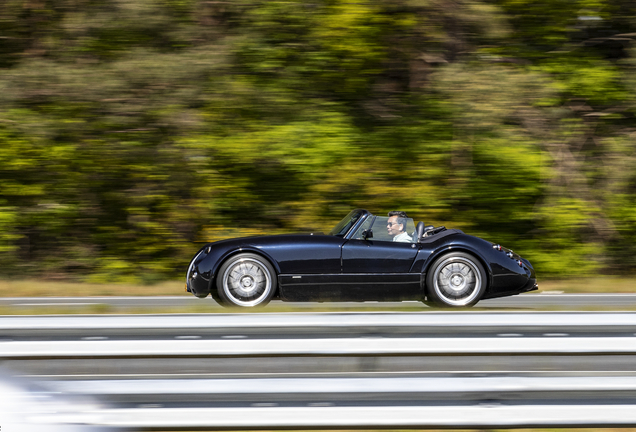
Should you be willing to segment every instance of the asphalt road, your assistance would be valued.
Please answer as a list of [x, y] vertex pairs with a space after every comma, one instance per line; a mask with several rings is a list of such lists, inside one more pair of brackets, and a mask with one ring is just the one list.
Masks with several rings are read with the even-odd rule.
[[[177, 296], [111, 297], [14, 297], [0, 298], [0, 306], [16, 308], [67, 308], [105, 305], [111, 310], [120, 310], [144, 308], [167, 308], [197, 306], [203, 306], [213, 312], [228, 311], [214, 302], [211, 298], [200, 299], [187, 295]], [[579, 309], [584, 310], [596, 308], [606, 310], [636, 310], [636, 294], [565, 294], [557, 292], [540, 292], [480, 301], [474, 309], [481, 310], [499, 310], [503, 309], [522, 310], [555, 309], [575, 310]], [[412, 310], [421, 306], [423, 311], [432, 310], [419, 302], [372, 302], [314, 303], [288, 303], [280, 301], [274, 301], [270, 303], [270, 308], [281, 307], [300, 310], [319, 307], [328, 307], [337, 310], [344, 310], [363, 307], [368, 310], [398, 309], [402, 308]], [[263, 311], [267, 312], [267, 306]]]

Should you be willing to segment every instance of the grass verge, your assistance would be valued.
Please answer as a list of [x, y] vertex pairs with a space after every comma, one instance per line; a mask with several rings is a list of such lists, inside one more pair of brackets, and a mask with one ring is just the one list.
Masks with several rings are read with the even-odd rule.
[[26, 280], [20, 281], [0, 280], [0, 297], [74, 297], [97, 296], [141, 296], [178, 295], [191, 296], [191, 294], [184, 292], [184, 281], [167, 281], [153, 285], [104, 284], [96, 284], [68, 282]]

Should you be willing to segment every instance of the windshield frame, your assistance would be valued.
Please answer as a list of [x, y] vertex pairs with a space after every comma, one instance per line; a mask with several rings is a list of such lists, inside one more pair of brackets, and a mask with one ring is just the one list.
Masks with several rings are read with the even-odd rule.
[[[348, 213], [341, 221], [337, 223], [334, 227], [328, 234], [331, 235], [347, 239], [349, 234], [350, 236], [355, 230], [371, 213], [366, 210], [362, 209], [355, 209]], [[357, 217], [352, 223], [352, 221], [356, 215]]]

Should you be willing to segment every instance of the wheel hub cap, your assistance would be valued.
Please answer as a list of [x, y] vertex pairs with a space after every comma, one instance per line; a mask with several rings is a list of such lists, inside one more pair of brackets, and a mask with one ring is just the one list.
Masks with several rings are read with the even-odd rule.
[[463, 284], [464, 284], [464, 277], [461, 275], [456, 274], [451, 277], [451, 280], [452, 288], [457, 289], [461, 289]]
[[244, 276], [240, 281], [240, 283], [243, 289], [247, 291], [254, 289], [255, 283], [254, 279], [250, 276]]

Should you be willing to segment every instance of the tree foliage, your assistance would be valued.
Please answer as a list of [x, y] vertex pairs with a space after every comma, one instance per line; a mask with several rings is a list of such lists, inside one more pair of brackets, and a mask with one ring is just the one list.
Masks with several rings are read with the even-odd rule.
[[421, 0], [319, 1], [87, 0], [6, 0], [0, 4], [0, 253], [3, 275], [72, 278], [99, 281], [151, 282], [181, 274], [198, 242], [243, 235], [328, 229], [351, 208], [362, 207], [380, 213], [401, 208], [418, 220], [460, 228], [516, 249], [535, 263], [540, 277], [564, 277], [588, 272], [633, 273], [636, 268], [636, 180], [634, 43], [636, 6], [622, 0], [457, 0], [449, 3]]

